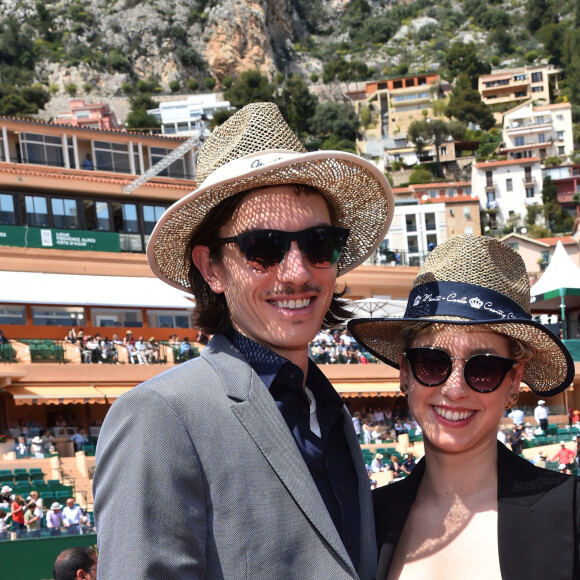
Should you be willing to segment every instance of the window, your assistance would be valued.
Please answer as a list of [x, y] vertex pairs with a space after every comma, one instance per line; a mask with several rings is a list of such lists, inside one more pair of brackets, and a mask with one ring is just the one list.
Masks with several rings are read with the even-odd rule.
[[22, 158], [25, 163], [31, 163], [55, 166], [64, 167], [64, 158], [61, 138], [57, 136], [44, 135], [40, 135], [29, 133], [20, 133], [20, 143]]
[[550, 260], [550, 251], [548, 250], [541, 252], [541, 258], [543, 262], [549, 262]]
[[524, 74], [520, 74], [514, 75], [513, 80], [516, 81], [525, 81], [527, 77], [525, 73]]
[[10, 159], [4, 159], [4, 143], [2, 131], [0, 129], [0, 162], [1, 160], [5, 161], [10, 162]]
[[463, 212], [464, 218], [468, 220], [468, 221], [471, 220], [471, 212], [469, 207], [465, 206], [463, 208]]
[[447, 193], [447, 197], [456, 197], [458, 195], [456, 190], [454, 189], [449, 189]]
[[130, 173], [129, 150], [128, 144], [118, 143], [111, 143], [100, 141], [94, 141], [95, 164], [95, 168], [99, 170], [126, 173]]
[[563, 146], [559, 146], [558, 149], [558, 154], [561, 155], [565, 155], [565, 147]]
[[436, 230], [436, 224], [435, 213], [426, 213], [424, 217], [425, 217], [426, 230], [431, 231]]
[[538, 135], [538, 139], [539, 143], [545, 143], [546, 141], [546, 137], [544, 133], [542, 133]]
[[542, 72], [532, 72], [531, 79], [532, 77], [532, 83], [542, 82], [543, 78], [543, 76]]
[[[176, 178], [188, 178], [192, 177], [188, 173], [186, 166], [185, 159], [182, 157], [175, 161], [168, 167], [160, 171], [158, 175]], [[154, 147], [150, 147], [150, 161], [152, 166], [159, 162], [173, 151], [173, 149]]]
[[447, 154], [447, 146], [441, 146], [440, 149], [440, 155], [446, 156]]
[[512, 178], [507, 178], [506, 181], [506, 190], [509, 191], [513, 191], [513, 182]]
[[80, 324], [84, 317], [84, 308], [80, 307], [66, 307], [42, 306], [38, 307], [32, 306], [32, 314], [33, 324], [40, 326], [61, 326], [68, 327]]
[[416, 219], [415, 215], [407, 215], [406, 218], [406, 230], [409, 232], [416, 232], [417, 230]]
[[538, 115], [536, 118], [536, 124], [544, 124], [544, 116], [542, 115]]
[[24, 196], [23, 200], [24, 202], [25, 225], [41, 227], [48, 227], [49, 223], [48, 216], [47, 200], [45, 197], [35, 196]]
[[5, 325], [26, 325], [26, 313], [25, 306], [17, 305], [0, 305], [0, 324]]
[[526, 91], [518, 91], [517, 93], [516, 91], [514, 97], [519, 98], [526, 97]]
[[92, 308], [91, 313], [93, 326], [102, 327], [126, 327], [139, 328], [143, 327], [143, 319], [141, 310], [135, 309], [129, 309], [127, 310], [117, 309]]
[[557, 113], [556, 118], [559, 121], [563, 121], [564, 119], [564, 115], [562, 114], [558, 114]]
[[561, 141], [564, 140], [564, 131], [557, 131], [557, 140]]
[[144, 231], [145, 234], [151, 234], [155, 225], [165, 210], [165, 206], [161, 206], [143, 205], [142, 208], [143, 213]]
[[531, 88], [531, 91], [534, 93], [542, 92], [543, 90], [543, 86], [535, 86]]
[[526, 190], [526, 198], [533, 198], [535, 193], [534, 187], [527, 187]]
[[524, 144], [524, 137], [519, 136], [521, 137], [516, 137], [514, 141], [516, 147], [517, 146], [523, 146]]
[[120, 232], [136, 233], [139, 231], [137, 215], [137, 208], [136, 204], [132, 204], [116, 202], [112, 203], [113, 210], [114, 230]]
[[83, 202], [85, 223], [85, 227], [90, 230], [107, 231], [111, 231], [109, 203], [103, 201], [85, 200]]
[[514, 250], [517, 251], [519, 251], [519, 242], [511, 242], [507, 241], [509, 242], [504, 242], [509, 246]]
[[472, 235], [473, 233], [473, 227], [471, 226], [465, 226], [464, 229], [464, 233], [467, 234]]
[[53, 227], [65, 229], [79, 229], [78, 213], [76, 200], [70, 199], [53, 198], [51, 201], [51, 205], [53, 220]]
[[16, 216], [13, 195], [9, 194], [0, 193], [0, 225], [16, 225]]
[[189, 312], [185, 311], [172, 311], [148, 310], [147, 315], [148, 325], [153, 328], [191, 328], [191, 316]]

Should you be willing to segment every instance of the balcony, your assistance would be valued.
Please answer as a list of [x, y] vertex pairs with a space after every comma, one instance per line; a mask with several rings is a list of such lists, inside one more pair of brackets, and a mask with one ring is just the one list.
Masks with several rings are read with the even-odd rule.
[[529, 176], [525, 176], [522, 180], [523, 183], [525, 187], [533, 187], [537, 184], [536, 178], [530, 175]]
[[495, 191], [497, 187], [495, 181], [491, 180], [487, 180], [489, 181], [486, 181], [485, 190], [487, 192]]

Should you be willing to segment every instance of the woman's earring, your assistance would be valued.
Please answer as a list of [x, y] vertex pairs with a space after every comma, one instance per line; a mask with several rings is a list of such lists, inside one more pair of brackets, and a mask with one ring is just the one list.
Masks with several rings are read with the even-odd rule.
[[504, 408], [507, 410], [511, 408], [512, 407], [512, 403], [510, 401], [506, 401]]
[[404, 383], [400, 385], [400, 389], [401, 393], [405, 396], [409, 395], [408, 394], [409, 387], [408, 386], [406, 383]]
[[510, 397], [514, 403], [518, 400], [519, 396], [519, 393], [512, 392], [510, 395]]

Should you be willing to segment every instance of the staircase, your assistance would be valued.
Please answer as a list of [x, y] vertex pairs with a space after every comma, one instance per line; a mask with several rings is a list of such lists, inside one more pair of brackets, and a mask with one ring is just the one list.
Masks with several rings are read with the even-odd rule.
[[68, 485], [72, 485], [75, 493], [75, 501], [84, 509], [92, 511], [93, 507], [92, 482], [89, 478], [83, 475], [78, 469], [75, 457], [60, 457], [61, 464], [63, 484]]

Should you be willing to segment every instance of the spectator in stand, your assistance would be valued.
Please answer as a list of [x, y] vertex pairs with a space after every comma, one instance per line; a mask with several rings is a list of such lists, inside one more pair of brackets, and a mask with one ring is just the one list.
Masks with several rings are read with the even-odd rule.
[[8, 520], [12, 517], [10, 513], [7, 514], [4, 509], [0, 509], [0, 541], [9, 539], [8, 537], [9, 527]]
[[539, 453], [537, 457], [534, 461], [534, 465], [538, 466], [536, 467], [546, 468], [546, 463], [547, 457], [546, 453], [543, 451]]
[[374, 414], [375, 421], [380, 424], [383, 424], [385, 421], [385, 417], [384, 413], [380, 407], [376, 407]]
[[9, 485], [5, 485], [1, 488], [0, 495], [0, 508], [6, 510], [4, 511], [9, 511], [11, 507], [12, 495], [12, 489]]
[[179, 349], [180, 347], [180, 354], [183, 359], [188, 360], [192, 358], [193, 358], [193, 354], [192, 347], [189, 341], [189, 337], [185, 337], [181, 343]]
[[11, 514], [13, 522], [14, 529], [15, 529], [17, 538], [25, 537], [26, 533], [26, 529], [24, 517], [24, 512], [26, 504], [24, 500], [20, 494], [16, 494], [13, 499], [11, 506]]
[[71, 344], [75, 344], [77, 340], [77, 336], [75, 331], [73, 328], [69, 329], [65, 337], [64, 336], [64, 341]]
[[40, 537], [40, 521], [42, 516], [37, 515], [37, 507], [34, 501], [30, 501], [28, 505], [26, 510], [24, 514], [24, 521], [27, 532], [28, 537], [36, 538]]
[[362, 426], [363, 434], [363, 438], [364, 444], [370, 444], [372, 439], [372, 428], [369, 426], [367, 418], [363, 422]]
[[78, 452], [83, 450], [83, 446], [89, 443], [89, 439], [86, 435], [86, 429], [80, 428], [76, 433], [71, 436], [71, 441], [74, 441], [75, 451]]
[[30, 453], [36, 458], [44, 458], [44, 447], [42, 437], [37, 436], [32, 439], [30, 450]]
[[43, 516], [43, 502], [42, 498], [40, 498], [38, 491], [34, 490], [33, 489], [30, 493], [30, 500], [34, 502], [36, 506], [37, 511], [39, 511], [39, 515]]
[[22, 457], [26, 457], [29, 453], [29, 449], [26, 443], [25, 438], [24, 436], [19, 436], [14, 448], [17, 458]]
[[401, 464], [397, 456], [392, 454], [391, 459], [391, 460], [389, 464], [388, 469], [393, 472], [393, 476], [396, 480], [396, 478], [400, 478], [404, 472], [402, 468]]
[[9, 341], [4, 334], [2, 330], [0, 330], [0, 345], [9, 343]]
[[80, 524], [82, 516], [82, 511], [80, 507], [74, 503], [74, 499], [72, 497], [67, 499], [66, 505], [62, 511], [63, 524], [66, 529], [68, 535], [76, 535], [80, 534]]
[[76, 335], [77, 341], [79, 344], [79, 345], [83, 346], [85, 341], [84, 331], [83, 328], [79, 328], [79, 329]]
[[158, 363], [160, 360], [160, 346], [155, 337], [150, 337], [147, 345], [146, 354], [147, 360], [151, 363]]
[[47, 428], [41, 438], [43, 448], [45, 453], [52, 453], [56, 450], [54, 445], [55, 439], [51, 432]]
[[560, 441], [560, 448], [556, 454], [551, 458], [551, 461], [557, 461], [561, 465], [565, 465], [567, 469], [575, 469], [575, 462], [576, 452], [566, 447], [566, 441]]
[[373, 473], [376, 473], [384, 471], [384, 468], [382, 460], [383, 460], [383, 455], [379, 453], [377, 453], [374, 458], [371, 464], [371, 469]]
[[511, 430], [507, 434], [507, 442], [510, 444], [512, 451], [518, 455], [522, 454], [523, 445], [523, 441], [525, 440], [524, 428], [522, 424], [516, 424], [514, 423]]
[[537, 424], [542, 431], [547, 435], [548, 425], [548, 410], [546, 406], [546, 402], [543, 400], [539, 400], [537, 405], [534, 411], [534, 417]]
[[573, 413], [572, 422], [573, 426], [577, 426], [576, 427], [580, 426], [580, 410], [574, 410]]
[[54, 564], [53, 575], [53, 580], [97, 580], [97, 574], [98, 560], [97, 555], [93, 549], [86, 547], [73, 547], [66, 549], [59, 554]]
[[502, 425], [500, 425], [498, 429], [497, 436], [497, 440], [501, 442], [503, 444], [507, 446], [507, 433], [506, 429], [507, 428]]
[[123, 344], [126, 346], [129, 344], [134, 344], [135, 340], [133, 336], [133, 333], [130, 329], [126, 331], [126, 334], [123, 340]]
[[87, 153], [82, 165], [83, 169], [86, 170], [94, 170], [94, 166], [93, 162], [89, 153]]
[[135, 349], [137, 353], [137, 357], [140, 364], [149, 364], [149, 360], [147, 356], [147, 351], [148, 349], [146, 343], [145, 345], [144, 337], [140, 336], [138, 340], [135, 343]]
[[179, 346], [180, 341], [176, 334], [171, 334], [168, 341], [169, 346], [173, 347], [174, 346]]
[[361, 415], [358, 411], [353, 414], [352, 418], [353, 426], [355, 430], [355, 432], [360, 438], [361, 430]]
[[524, 425], [524, 431], [525, 439], [529, 441], [531, 441], [535, 438], [535, 434], [533, 426], [528, 422], [527, 421]]
[[416, 464], [416, 461], [412, 452], [408, 452], [404, 457], [404, 461], [401, 467], [402, 471], [406, 473], [406, 474], [410, 474]]
[[513, 407], [508, 415], [509, 418], [511, 418], [514, 425], [519, 426], [523, 425], [524, 421], [524, 414], [523, 410]]
[[59, 502], [54, 502], [50, 507], [46, 514], [46, 526], [49, 530], [50, 536], [57, 536], [61, 535], [61, 528], [63, 525], [63, 519], [62, 506]]

